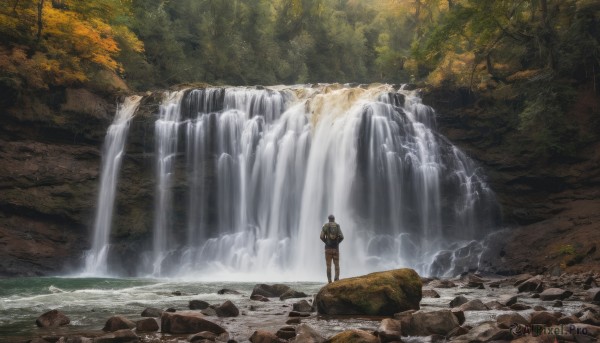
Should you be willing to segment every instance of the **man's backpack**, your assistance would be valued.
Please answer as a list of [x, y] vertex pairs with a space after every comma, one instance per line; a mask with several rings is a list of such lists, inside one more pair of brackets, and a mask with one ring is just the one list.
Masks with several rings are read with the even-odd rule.
[[338, 224], [334, 223], [329, 223], [328, 225], [327, 234], [327, 238], [331, 241], [337, 241], [340, 235], [340, 232]]

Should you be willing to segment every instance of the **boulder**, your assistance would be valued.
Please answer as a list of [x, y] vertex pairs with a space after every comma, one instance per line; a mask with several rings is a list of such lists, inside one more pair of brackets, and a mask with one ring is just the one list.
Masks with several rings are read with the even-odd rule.
[[544, 307], [540, 305], [537, 305], [533, 307], [533, 310], [536, 311], [544, 311], [548, 310]]
[[573, 315], [569, 316], [564, 316], [559, 318], [558, 320], [558, 324], [561, 325], [571, 324], [576, 323], [580, 323], [579, 318]]
[[448, 333], [447, 337], [454, 337], [464, 335], [468, 333], [469, 331], [469, 329], [465, 327], [460, 326], [450, 331], [452, 332]]
[[546, 301], [559, 300], [563, 300], [569, 297], [573, 294], [571, 291], [560, 289], [562, 288], [548, 288], [543, 291], [540, 295], [540, 299]]
[[511, 304], [510, 309], [511, 309], [515, 311], [521, 311], [531, 309], [531, 306], [519, 303], [516, 303], [512, 305]]
[[342, 332], [332, 337], [325, 341], [327, 343], [379, 343], [379, 339], [375, 336], [366, 331], [355, 329], [351, 329]]
[[497, 326], [502, 329], [510, 329], [513, 324], [529, 325], [529, 321], [519, 314], [515, 312], [511, 312], [513, 313], [507, 313], [498, 315], [496, 318]]
[[484, 289], [484, 284], [485, 280], [475, 275], [471, 274], [468, 276], [468, 280], [467, 287], [471, 288], [475, 288]]
[[251, 295], [250, 298], [252, 300], [264, 302], [266, 302], [271, 301], [266, 297], [261, 295], [255, 294], [256, 295]]
[[579, 315], [579, 320], [581, 323], [588, 324], [596, 326], [600, 326], [600, 317], [595, 313], [589, 310], [586, 310], [580, 317]]
[[57, 310], [52, 310], [43, 314], [36, 319], [36, 325], [39, 327], [55, 327], [67, 325], [70, 323], [70, 319], [63, 313]]
[[149, 317], [160, 318], [163, 312], [161, 309], [153, 308], [147, 308], [141, 313], [141, 317]]
[[216, 310], [214, 306], [210, 306], [210, 307], [204, 309], [200, 311], [200, 313], [206, 316], [217, 316], [217, 314]]
[[173, 313], [164, 312], [161, 318], [161, 332], [165, 333], [180, 334], [189, 334], [204, 331], [208, 331], [218, 335], [226, 332], [222, 327], [214, 323], [203, 318], [202, 314], [196, 312], [186, 311]]
[[556, 300], [553, 304], [552, 306], [555, 307], [563, 307], [563, 302], [560, 300]]
[[219, 290], [217, 293], [221, 295], [226, 294], [230, 294], [237, 295], [242, 294], [238, 291], [229, 289], [224, 288], [224, 289]]
[[513, 286], [517, 287], [518, 286], [524, 282], [532, 278], [534, 276], [530, 274], [522, 274], [517, 276], [512, 280], [514, 281]]
[[310, 304], [305, 300], [302, 300], [298, 302], [293, 304], [293, 311], [302, 312], [312, 312], [312, 305]]
[[422, 292], [422, 297], [425, 298], [440, 298], [440, 297], [439, 293], [434, 290], [430, 289], [423, 289]]
[[215, 341], [218, 336], [214, 333], [207, 331], [203, 331], [189, 336], [188, 338], [190, 342], [191, 343], [201, 342], [206, 341]]
[[280, 300], [283, 300], [295, 298], [301, 298], [308, 297], [308, 295], [307, 294], [303, 292], [299, 292], [292, 289], [291, 289], [287, 291], [280, 296]]
[[204, 301], [200, 300], [190, 300], [188, 306], [190, 310], [202, 310], [207, 308], [211, 305], [210, 304]]
[[255, 343], [278, 343], [282, 342], [276, 335], [270, 332], [263, 330], [256, 330], [249, 339], [250, 342]]
[[[163, 312], [166, 312], [173, 313], [177, 311], [175, 308], [171, 307], [169, 308], [168, 308]], [[162, 314], [161, 315], [162, 317]]]
[[542, 311], [540, 312], [533, 312], [531, 313], [530, 324], [537, 324], [547, 326], [552, 326], [558, 324], [558, 318], [549, 312]]
[[299, 324], [301, 323], [301, 319], [298, 317], [293, 317], [295, 318], [291, 318], [286, 321], [286, 324], [291, 325]]
[[427, 336], [436, 334], [446, 336], [454, 329], [460, 326], [458, 318], [449, 310], [440, 310], [438, 311], [434, 311], [428, 312], [418, 311], [408, 315], [410, 319], [401, 319], [401, 327], [403, 335], [416, 336]]
[[122, 343], [139, 342], [138, 336], [132, 331], [128, 329], [124, 329], [122, 330], [118, 330], [102, 336], [94, 338], [94, 343]]
[[508, 329], [502, 329], [497, 326], [496, 323], [490, 322], [484, 322], [478, 326], [473, 328], [466, 334], [461, 336], [455, 337], [455, 341], [476, 342], [505, 341], [509, 341], [513, 339], [512, 335]]
[[105, 325], [102, 330], [104, 331], [113, 332], [126, 329], [132, 329], [136, 327], [136, 323], [132, 321], [123, 316], [112, 316], [114, 317], [110, 317], [106, 322]]
[[289, 316], [290, 317], [308, 317], [310, 316], [310, 312], [306, 312], [290, 311]]
[[288, 340], [295, 337], [296, 335], [296, 331], [295, 327], [291, 326], [286, 326], [281, 328], [277, 331], [275, 335], [279, 338], [281, 339]]
[[[68, 336], [66, 337], [62, 337], [55, 342], [57, 343], [93, 343], [93, 339], [81, 336]], [[49, 342], [45, 340], [44, 339], [42, 343], [47, 343]], [[31, 343], [35, 343], [35, 340], [28, 342]]]
[[401, 341], [401, 322], [398, 320], [387, 318], [382, 320], [382, 321], [376, 332], [377, 337], [379, 337], [380, 342], [383, 343], [398, 341]]
[[154, 318], [145, 318], [147, 319], [143, 319], [136, 322], [136, 332], [154, 332], [159, 330], [159, 326], [157, 320]]
[[600, 288], [592, 288], [586, 291], [586, 301], [589, 301], [600, 302]]
[[450, 302], [449, 306], [452, 308], [457, 307], [469, 301], [466, 297], [462, 295], [458, 295]]
[[216, 315], [220, 317], [235, 317], [239, 315], [239, 309], [229, 300], [228, 300], [218, 307], [215, 308]]
[[281, 284], [268, 285], [266, 284], [256, 284], [251, 294], [251, 298], [256, 295], [260, 295], [267, 298], [274, 297], [279, 297], [291, 289], [289, 286]]
[[518, 296], [516, 295], [503, 295], [498, 298], [498, 302], [505, 306], [510, 306], [516, 303], [518, 299]]
[[488, 309], [495, 310], [501, 310], [507, 308], [499, 302], [497, 301], [489, 301], [491, 302], [486, 302], [485, 305]]
[[535, 292], [539, 293], [543, 291], [544, 289], [544, 284], [540, 276], [535, 276], [523, 282], [518, 285], [518, 291], [519, 293], [524, 292]]
[[305, 324], [301, 324], [296, 327], [296, 337], [295, 342], [302, 343], [322, 343], [326, 340], [322, 335], [315, 330], [309, 326]]
[[451, 288], [456, 287], [456, 284], [449, 280], [434, 280], [428, 284], [429, 287], [436, 288]]
[[413, 269], [398, 269], [389, 271], [373, 273], [363, 276], [344, 279], [324, 286], [318, 293], [315, 300], [318, 312], [322, 314], [338, 315], [349, 314], [380, 315], [387, 316], [410, 309], [418, 310], [422, 295], [422, 286], [420, 276]]
[[464, 312], [465, 311], [463, 311], [456, 309], [451, 309], [451, 311], [453, 314], [458, 320], [460, 325], [462, 325], [465, 323], [466, 319]]
[[488, 307], [479, 299], [473, 299], [459, 306], [458, 309], [464, 311], [475, 311], [488, 310]]

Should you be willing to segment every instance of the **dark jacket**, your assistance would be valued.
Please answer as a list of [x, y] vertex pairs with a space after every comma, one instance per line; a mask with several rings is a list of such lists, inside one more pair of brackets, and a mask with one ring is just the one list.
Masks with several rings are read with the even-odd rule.
[[343, 241], [344, 237], [339, 224], [332, 222], [328, 222], [323, 225], [322, 230], [320, 235], [320, 239], [325, 243], [325, 249], [338, 249], [339, 243]]

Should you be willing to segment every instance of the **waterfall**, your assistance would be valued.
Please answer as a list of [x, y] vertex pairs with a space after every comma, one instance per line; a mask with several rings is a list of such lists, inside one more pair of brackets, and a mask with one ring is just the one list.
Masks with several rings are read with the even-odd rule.
[[331, 212], [336, 215], [346, 238], [340, 247], [343, 277], [379, 270], [409, 266], [424, 274], [445, 272], [430, 267], [440, 253], [482, 237], [499, 224], [499, 210], [494, 195], [485, 182], [482, 170], [462, 152], [436, 131], [435, 111], [422, 103], [416, 92], [395, 89], [387, 85], [352, 88], [335, 85], [321, 85], [313, 87], [300, 86], [259, 88], [236, 87], [199, 89], [169, 93], [162, 103], [155, 129], [157, 175], [152, 260], [154, 276], [210, 276], [217, 279], [319, 280], [324, 276], [323, 246], [318, 237], [323, 223]]
[[123, 103], [118, 105], [113, 122], [108, 129], [105, 139], [102, 151], [102, 165], [100, 175], [100, 183], [93, 232], [92, 248], [87, 253], [85, 264], [84, 275], [90, 275], [99, 276], [107, 274], [107, 258], [110, 246], [109, 241], [115, 201], [117, 185], [130, 121], [138, 107], [142, 98], [141, 96], [130, 96], [125, 99]]

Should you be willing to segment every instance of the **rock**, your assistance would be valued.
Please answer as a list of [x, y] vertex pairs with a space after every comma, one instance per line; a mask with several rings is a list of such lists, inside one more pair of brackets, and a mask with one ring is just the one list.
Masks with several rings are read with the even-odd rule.
[[440, 298], [440, 297], [439, 293], [434, 290], [430, 289], [424, 289], [423, 288], [422, 293], [423, 298]]
[[311, 327], [305, 324], [301, 324], [296, 327], [296, 337], [295, 342], [300, 343], [323, 343], [325, 340], [325, 338]]
[[505, 340], [510, 341], [513, 337], [508, 329], [502, 329], [498, 327], [495, 323], [491, 322], [485, 322], [476, 327], [472, 329], [466, 334], [461, 336], [455, 337], [455, 341], [477, 342], [481, 342], [500, 341]]
[[456, 287], [456, 284], [449, 280], [434, 280], [428, 284], [429, 287], [436, 288], [451, 288]]
[[540, 295], [540, 299], [546, 301], [559, 300], [563, 300], [569, 297], [573, 294], [571, 291], [565, 290], [558, 288], [548, 288], [543, 291]]
[[468, 333], [470, 329], [460, 326], [450, 331], [452, 332], [448, 333], [447, 337], [454, 337], [464, 335]]
[[274, 297], [279, 297], [291, 289], [289, 286], [281, 284], [268, 285], [266, 284], [256, 284], [251, 294], [251, 300], [253, 295], [260, 295], [267, 298]]
[[153, 308], [147, 308], [141, 313], [141, 317], [153, 317], [158, 318], [162, 315], [163, 311], [161, 309]]
[[530, 274], [522, 274], [517, 276], [513, 279], [514, 281], [513, 286], [517, 287], [518, 286], [522, 283], [532, 278], [534, 276]]
[[355, 329], [351, 329], [342, 332], [332, 337], [325, 341], [327, 343], [379, 343], [379, 339], [375, 336], [366, 331]]
[[[164, 312], [175, 313], [177, 310], [175, 308], [169, 307], [171, 308], [167, 308]], [[162, 317], [162, 314], [161, 315]]]
[[42, 338], [41, 338], [37, 337], [39, 338], [34, 338], [27, 343], [50, 343], [50, 342]]
[[531, 298], [535, 299], [540, 298], [540, 294], [539, 293], [535, 293], [531, 295]]
[[587, 289], [586, 297], [586, 301], [599, 302], [600, 300], [600, 288], [592, 288], [588, 290]]
[[553, 304], [552, 306], [555, 307], [563, 307], [563, 302], [560, 300], [556, 300]]
[[239, 314], [239, 310], [230, 300], [226, 300], [223, 304], [216, 308], [215, 309], [216, 315], [220, 317], [237, 317]]
[[542, 280], [540, 276], [535, 276], [525, 281], [518, 285], [518, 291], [519, 293], [524, 292], [542, 292], [544, 289], [544, 285]]
[[501, 282], [499, 281], [493, 281], [495, 282], [490, 282], [488, 285], [488, 287], [493, 288], [499, 288], [501, 284]]
[[293, 311], [302, 312], [312, 312], [312, 305], [310, 304], [305, 300], [302, 300], [298, 302], [293, 304]]
[[224, 289], [219, 290], [217, 293], [221, 295], [226, 294], [230, 294], [237, 295], [242, 294], [238, 291], [229, 289], [224, 288]]
[[281, 328], [276, 332], [276, 336], [279, 338], [283, 339], [288, 340], [296, 336], [296, 329], [292, 326], [286, 326]]
[[203, 331], [189, 336], [188, 340], [189, 338], [190, 343], [194, 343], [198, 342], [198, 343], [206, 340], [211, 341], [215, 341], [218, 336], [214, 333], [207, 331]]
[[529, 321], [519, 314], [515, 312], [510, 313], [502, 314], [501, 314], [496, 317], [496, 321], [499, 328], [504, 329], [510, 329], [513, 324], [528, 325]]
[[515, 311], [521, 311], [531, 309], [531, 306], [525, 305], [526, 304], [517, 303], [512, 305], [511, 304], [510, 309], [511, 309]]
[[465, 312], [457, 309], [451, 309], [451, 311], [453, 314], [458, 320], [460, 325], [464, 324], [466, 320], [466, 318], [464, 313]]
[[115, 331], [105, 335], [98, 337], [94, 338], [94, 343], [120, 343], [139, 342], [139, 337], [129, 329], [124, 329]]
[[486, 303], [485, 302], [485, 306], [489, 309], [494, 310], [500, 310], [505, 309], [505, 306], [500, 303], [501, 302], [495, 301], [491, 301]]
[[383, 343], [398, 341], [401, 341], [401, 322], [398, 320], [387, 318], [382, 320], [382, 321], [376, 332], [377, 337], [379, 337], [380, 342]]
[[132, 321], [123, 316], [114, 316], [110, 318], [106, 321], [105, 325], [102, 330], [104, 331], [113, 332], [120, 330], [128, 329], [132, 329], [136, 327], [136, 324]]
[[479, 299], [473, 299], [459, 306], [458, 309], [462, 310], [463, 311], [475, 311], [488, 310], [487, 306]]
[[518, 299], [518, 296], [516, 295], [503, 295], [498, 298], [498, 302], [505, 306], [510, 306], [516, 303]]
[[542, 311], [540, 312], [532, 312], [530, 320], [530, 324], [538, 324], [546, 326], [552, 326], [558, 324], [558, 318], [549, 312]]
[[291, 318], [286, 321], [286, 324], [291, 325], [295, 324], [299, 324], [301, 323], [301, 319], [298, 317], [293, 317], [295, 318]]
[[533, 307], [533, 310], [536, 311], [544, 311], [548, 310], [544, 307], [540, 305], [537, 305]]
[[449, 310], [441, 310], [437, 311], [428, 312], [418, 311], [408, 315], [409, 319], [405, 318], [400, 320], [402, 333], [403, 335], [416, 336], [427, 336], [437, 334], [446, 336], [447, 334], [460, 325], [458, 318]]
[[180, 334], [189, 334], [204, 331], [208, 331], [218, 335], [226, 332], [222, 327], [214, 323], [203, 318], [198, 312], [188, 312], [171, 313], [165, 312], [161, 317], [161, 332], [165, 333]]
[[389, 315], [411, 309], [418, 309], [422, 296], [421, 290], [422, 286], [419, 275], [413, 270], [408, 268], [374, 273], [363, 276], [344, 279], [324, 286], [318, 293], [315, 299], [316, 306], [319, 313], [332, 315], [339, 314]]
[[190, 300], [188, 306], [190, 310], [202, 310], [207, 308], [211, 305], [210, 304], [204, 301], [200, 300]]
[[596, 326], [600, 326], [600, 319], [597, 314], [596, 314], [589, 310], [588, 310], [583, 313], [583, 315], [579, 316], [579, 321], [585, 324], [588, 324]]
[[299, 292], [291, 289], [287, 291], [280, 296], [280, 300], [283, 300], [295, 298], [302, 298], [307, 297], [309, 296], [305, 293], [303, 292]]
[[249, 339], [250, 342], [255, 343], [280, 343], [281, 341], [276, 335], [270, 332], [263, 330], [256, 330]]
[[264, 302], [266, 302], [271, 301], [268, 298], [261, 295], [251, 295], [250, 298], [252, 300]]
[[175, 296], [181, 296], [182, 294], [182, 292], [180, 291], [173, 291], [171, 294]]
[[[62, 337], [55, 342], [57, 343], [93, 343], [93, 339], [81, 336], [69, 336], [67, 337]], [[49, 341], [43, 340], [43, 342], [47, 343]], [[32, 343], [35, 341], [32, 341], [28, 343]]]
[[578, 318], [576, 316], [570, 315], [572, 316], [564, 316], [559, 318], [558, 320], [558, 324], [562, 325], [569, 324], [578, 323], [580, 322]]
[[55, 327], [67, 325], [70, 323], [70, 319], [63, 313], [57, 310], [52, 310], [43, 314], [36, 319], [36, 325], [39, 327]]
[[310, 312], [306, 312], [290, 311], [289, 316], [290, 317], [308, 317], [310, 316]]
[[467, 287], [474, 288], [484, 289], [484, 283], [485, 281], [481, 278], [475, 275], [471, 274], [469, 274], [468, 279]]
[[462, 295], [458, 295], [450, 302], [449, 306], [453, 308], [461, 305], [468, 302], [469, 301], [466, 297]]
[[217, 316], [217, 313], [215, 308], [211, 306], [211, 307], [206, 308], [200, 311], [200, 313], [206, 316]]
[[147, 318], [136, 322], [136, 332], [154, 332], [159, 330], [159, 326], [157, 320], [154, 318]]

